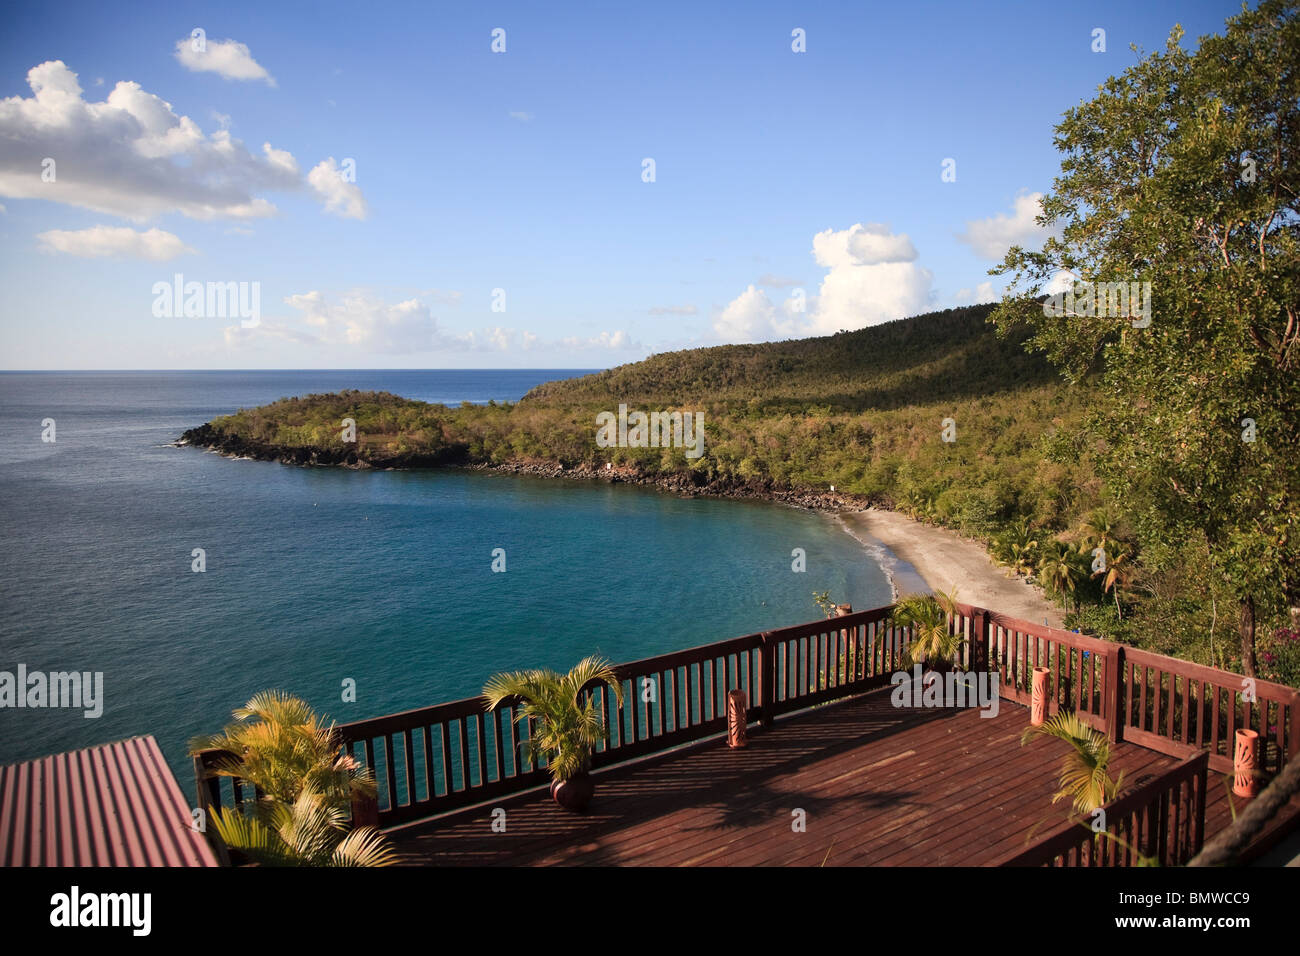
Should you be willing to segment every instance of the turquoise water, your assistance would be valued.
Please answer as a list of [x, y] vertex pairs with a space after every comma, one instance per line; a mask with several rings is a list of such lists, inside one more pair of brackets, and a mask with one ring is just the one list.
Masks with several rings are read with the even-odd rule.
[[[577, 372], [517, 371], [3, 373], [0, 382], [0, 670], [104, 672], [103, 715], [89, 720], [76, 709], [0, 709], [0, 764], [146, 733], [154, 734], [187, 793], [192, 787], [184, 743], [194, 734], [218, 730], [233, 709], [258, 690], [275, 686], [299, 694], [340, 723], [473, 695], [495, 671], [538, 666], [565, 668], [590, 652], [625, 661], [818, 617], [810, 592], [825, 589], [860, 608], [889, 603], [889, 581], [860, 545], [825, 516], [763, 503], [681, 498], [634, 487], [461, 472], [358, 472], [231, 460], [196, 449], [168, 447], [183, 430], [225, 413], [287, 395], [349, 387], [378, 388], [437, 402], [515, 400], [536, 383]], [[807, 551], [807, 573], [791, 572], [791, 550]], [[56, 443], [39, 439], [44, 418], [56, 420]], [[206, 551], [206, 571], [191, 571], [195, 547]], [[491, 571], [496, 548], [505, 549], [506, 573]], [[343, 681], [356, 681], [356, 703], [343, 702]]]

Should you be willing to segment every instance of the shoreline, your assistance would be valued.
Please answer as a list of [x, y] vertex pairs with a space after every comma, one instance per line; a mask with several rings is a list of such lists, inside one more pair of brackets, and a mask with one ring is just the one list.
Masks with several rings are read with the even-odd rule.
[[879, 562], [889, 577], [897, 598], [898, 587], [886, 563], [891, 557], [921, 580], [929, 590], [957, 591], [958, 601], [1034, 622], [1045, 620], [1053, 627], [1063, 627], [1064, 611], [1056, 607], [1031, 584], [1019, 577], [1009, 577], [993, 561], [984, 545], [948, 529], [925, 524], [900, 513], [872, 507], [864, 510], [840, 512], [839, 519], [871, 555], [869, 542], [880, 548], [887, 558]]

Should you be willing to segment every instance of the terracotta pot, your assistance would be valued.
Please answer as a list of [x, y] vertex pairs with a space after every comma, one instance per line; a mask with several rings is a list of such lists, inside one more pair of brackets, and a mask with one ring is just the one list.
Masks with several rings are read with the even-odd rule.
[[594, 781], [588, 773], [583, 772], [563, 781], [553, 781], [550, 787], [551, 794], [556, 803], [568, 810], [577, 813], [585, 812], [593, 796], [595, 787]]

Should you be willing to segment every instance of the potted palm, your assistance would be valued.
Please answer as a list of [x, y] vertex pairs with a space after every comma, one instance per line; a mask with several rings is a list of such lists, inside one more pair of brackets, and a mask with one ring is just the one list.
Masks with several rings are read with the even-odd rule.
[[[491, 710], [508, 701], [517, 700], [523, 704], [518, 719], [525, 729], [524, 750], [526, 757], [536, 763], [544, 756], [552, 779], [551, 794], [556, 803], [573, 812], [585, 812], [596, 788], [589, 772], [593, 748], [605, 737], [604, 721], [593, 697], [581, 701], [583, 690], [601, 685], [622, 704], [622, 687], [609, 661], [590, 655], [565, 674], [543, 669], [497, 674], [484, 685], [483, 694], [487, 707]], [[527, 736], [529, 717], [536, 721], [534, 732]]]
[[304, 700], [274, 689], [253, 696], [244, 706], [233, 711], [235, 722], [218, 734], [195, 737], [188, 744], [191, 755], [210, 750], [219, 754], [208, 772], [253, 783], [258, 796], [247, 813], [237, 808], [218, 808], [212, 815], [213, 827], [229, 849], [255, 863], [274, 866], [382, 866], [394, 862], [393, 853], [377, 828], [349, 826], [353, 798], [374, 798], [376, 791], [375, 777], [340, 746], [333, 723], [326, 723]]
[[904, 667], [909, 670], [920, 664], [926, 673], [933, 672], [941, 674], [960, 667], [961, 651], [967, 642], [965, 636], [948, 623], [956, 613], [956, 595], [939, 592], [933, 595], [911, 595], [900, 598], [891, 613], [890, 622], [893, 626], [908, 629], [912, 639], [901, 655]]

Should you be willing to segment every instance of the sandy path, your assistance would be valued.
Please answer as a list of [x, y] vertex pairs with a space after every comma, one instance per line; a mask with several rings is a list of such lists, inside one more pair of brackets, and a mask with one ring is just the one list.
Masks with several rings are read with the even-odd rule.
[[[950, 530], [925, 524], [897, 512], [869, 509], [861, 512], [842, 512], [839, 517], [856, 535], [875, 539], [901, 560], [910, 564], [932, 590], [950, 591], [955, 587], [959, 601], [1035, 622], [1046, 620], [1053, 626], [1062, 626], [1063, 612], [1048, 601], [1037, 589], [1022, 578], [1008, 577], [1006, 571], [995, 564], [982, 544], [965, 538]], [[907, 590], [903, 581], [899, 586]]]

